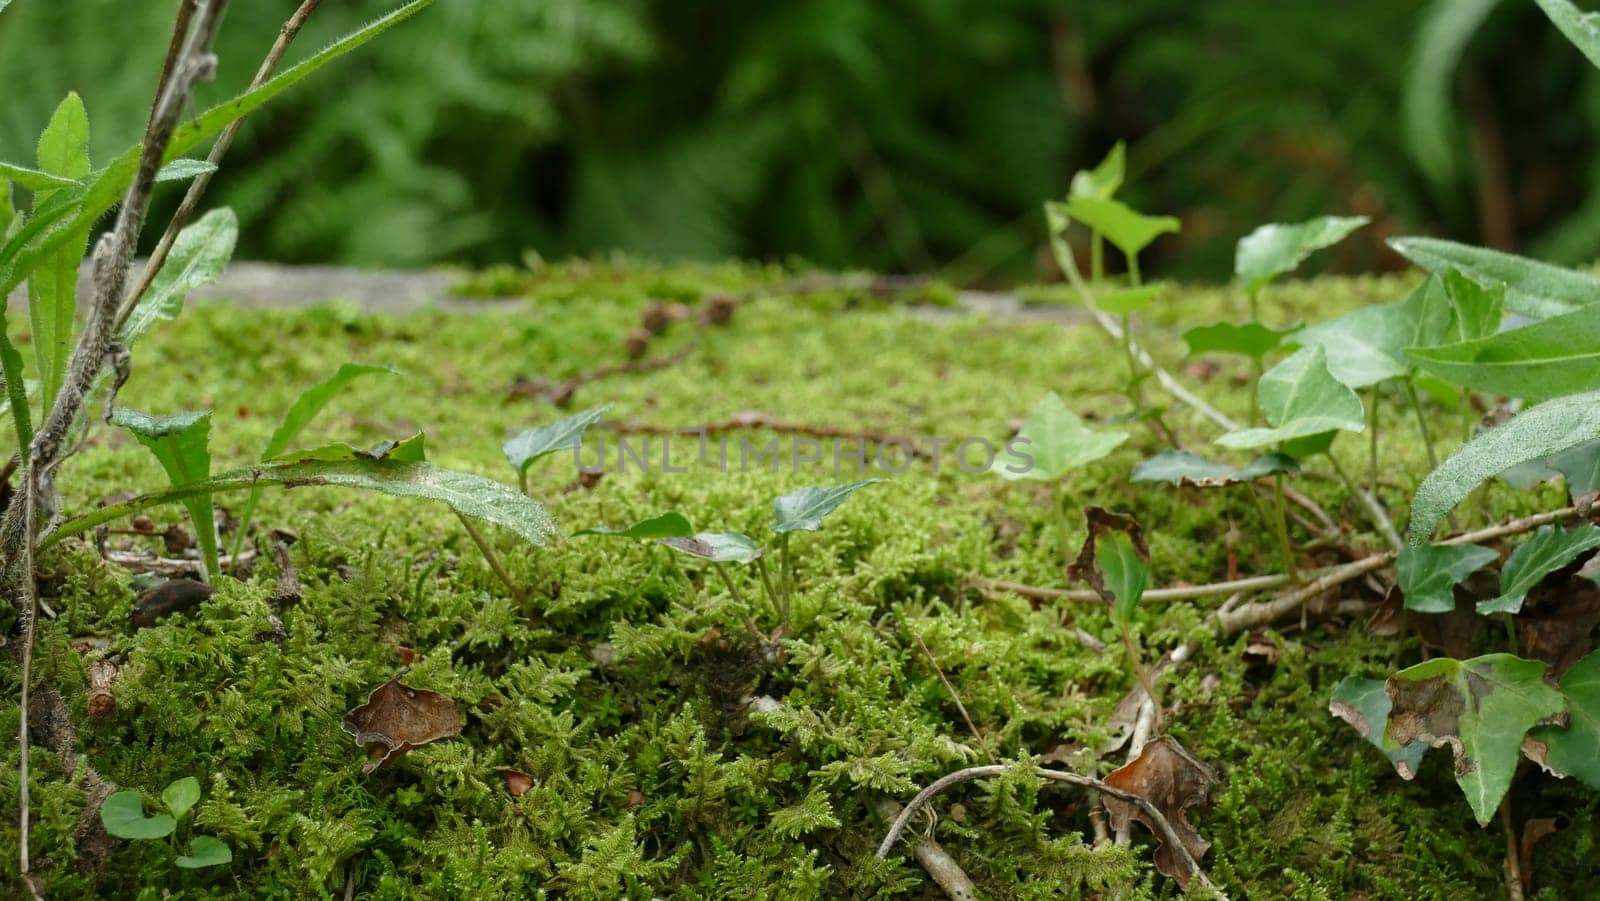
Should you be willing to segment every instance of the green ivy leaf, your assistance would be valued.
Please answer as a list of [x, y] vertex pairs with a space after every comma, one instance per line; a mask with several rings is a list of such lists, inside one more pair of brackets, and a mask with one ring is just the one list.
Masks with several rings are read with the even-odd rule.
[[[1454, 750], [1456, 779], [1481, 826], [1489, 822], [1510, 785], [1525, 734], [1534, 726], [1558, 716], [1567, 708], [1563, 695], [1543, 682], [1546, 665], [1499, 652], [1466, 660], [1436, 658], [1398, 672], [1388, 680], [1387, 690], [1392, 704], [1385, 740], [1385, 749], [1399, 749], [1419, 739], [1432, 747], [1448, 745]], [[1415, 778], [1415, 769], [1396, 763], [1396, 769], [1404, 779]]]
[[1453, 268], [1480, 285], [1489, 286], [1504, 285], [1506, 310], [1536, 319], [1568, 313], [1600, 300], [1600, 277], [1492, 250], [1427, 237], [1402, 237], [1388, 240], [1390, 247], [1424, 270], [1440, 275]]
[[176, 826], [176, 821], [172, 816], [164, 814], [148, 817], [144, 815], [144, 798], [138, 791], [124, 790], [111, 794], [103, 803], [100, 810], [102, 824], [108, 833], [119, 838], [135, 840], [149, 840], [162, 838], [172, 833]]
[[1222, 436], [1216, 443], [1230, 447], [1257, 447], [1315, 435], [1335, 430], [1360, 432], [1365, 430], [1364, 407], [1354, 391], [1334, 378], [1328, 367], [1326, 350], [1319, 344], [1298, 351], [1264, 374], [1258, 384], [1259, 406], [1271, 428], [1240, 429]]
[[1409, 540], [1414, 544], [1424, 542], [1442, 519], [1480, 483], [1514, 466], [1557, 454], [1589, 441], [1600, 439], [1600, 391], [1550, 400], [1525, 410], [1502, 425], [1474, 437], [1425, 478], [1413, 498]]
[[1560, 774], [1573, 776], [1593, 788], [1600, 789], [1600, 741], [1600, 651], [1594, 651], [1573, 665], [1560, 679], [1560, 688], [1567, 701], [1570, 718], [1568, 727], [1540, 726], [1531, 731], [1532, 738], [1546, 745], [1544, 765]]
[[181, 819], [198, 801], [201, 795], [201, 787], [198, 778], [192, 776], [179, 779], [171, 783], [162, 791], [161, 800], [175, 819]]
[[1132, 517], [1111, 512], [1098, 507], [1090, 507], [1084, 510], [1088, 534], [1078, 556], [1068, 567], [1069, 579], [1081, 579], [1088, 583], [1110, 607], [1114, 619], [1125, 625], [1129, 622], [1148, 584], [1150, 576], [1149, 553], [1140, 526]]
[[1464, 275], [1458, 269], [1450, 268], [1443, 275], [1441, 280], [1450, 303], [1450, 318], [1440, 343], [1459, 343], [1475, 340], [1496, 334], [1504, 317], [1506, 289], [1502, 283], [1485, 286]]
[[587, 428], [602, 418], [612, 405], [608, 404], [578, 413], [555, 422], [529, 429], [506, 441], [502, 449], [507, 459], [521, 477], [533, 462], [548, 455], [561, 451], [580, 447], [583, 435]]
[[1490, 393], [1537, 400], [1585, 391], [1600, 383], [1600, 303], [1516, 329], [1457, 344], [1411, 348], [1408, 355], [1420, 368], [1462, 386]]
[[1499, 557], [1495, 550], [1474, 545], [1446, 545], [1424, 544], [1409, 546], [1402, 550], [1396, 561], [1396, 569], [1405, 609], [1421, 613], [1446, 613], [1455, 610], [1454, 586]]
[[752, 539], [740, 533], [712, 533], [702, 532], [689, 537], [660, 538], [660, 543], [686, 554], [718, 563], [749, 563], [763, 556], [765, 551], [756, 545]]
[[1324, 216], [1295, 224], [1268, 224], [1260, 226], [1238, 242], [1235, 257], [1235, 273], [1249, 292], [1254, 293], [1276, 276], [1293, 271], [1313, 252], [1332, 246], [1369, 222], [1367, 217]]
[[575, 535], [604, 535], [627, 538], [644, 539], [681, 538], [693, 536], [694, 531], [688, 519], [678, 512], [668, 512], [655, 517], [643, 520], [624, 528], [595, 527], [577, 531]]
[[219, 279], [234, 251], [238, 234], [237, 218], [231, 209], [225, 207], [210, 211], [180, 231], [164, 264], [118, 334], [119, 343], [130, 347], [159, 320], [171, 320], [181, 313], [189, 291]]
[[232, 852], [228, 845], [219, 839], [211, 836], [200, 835], [192, 838], [188, 854], [178, 856], [175, 860], [176, 866], [186, 869], [196, 869], [226, 864], [232, 861]]
[[1071, 196], [1064, 206], [1066, 214], [1098, 233], [1128, 256], [1135, 257], [1157, 237], [1166, 233], [1177, 233], [1181, 227], [1180, 220], [1171, 216], [1147, 216], [1114, 199], [1098, 197]]
[[1128, 315], [1139, 311], [1150, 305], [1163, 290], [1165, 285], [1157, 283], [1118, 290], [1096, 299], [1096, 306], [1107, 312], [1119, 315]]
[[1548, 575], [1568, 565], [1581, 554], [1600, 546], [1600, 527], [1585, 524], [1569, 532], [1553, 524], [1542, 527], [1514, 550], [1501, 569], [1501, 596], [1480, 602], [1475, 606], [1479, 614], [1516, 613], [1520, 611], [1527, 593]]
[[[128, 429], [159, 461], [174, 487], [180, 489], [204, 483], [210, 476], [211, 456], [208, 448], [211, 411], [181, 413], [166, 417], [159, 417], [127, 408], [116, 408], [111, 416], [110, 423]], [[209, 493], [197, 493], [184, 497], [183, 502], [190, 515], [208, 574], [214, 578], [220, 574], [212, 498]]]
[[1104, 158], [1094, 169], [1078, 171], [1073, 177], [1070, 186], [1071, 196], [1110, 199], [1123, 184], [1125, 173], [1125, 143], [1118, 140]]
[[1015, 462], [995, 468], [999, 475], [1008, 480], [1053, 481], [1071, 470], [1104, 457], [1129, 438], [1128, 432], [1091, 430], [1064, 403], [1058, 394], [1050, 392], [1035, 405], [1013, 444], [1025, 444], [1027, 451], [1026, 457], [1007, 450], [1002, 456]]
[[1219, 323], [1191, 328], [1185, 331], [1182, 336], [1188, 347], [1188, 354], [1195, 355], [1211, 352], [1236, 353], [1256, 359], [1260, 359], [1283, 343], [1284, 337], [1295, 329], [1275, 330], [1254, 321], [1243, 324]]
[[1212, 461], [1193, 453], [1179, 450], [1168, 450], [1141, 462], [1134, 468], [1130, 480], [1134, 482], [1164, 481], [1174, 485], [1190, 485], [1200, 487], [1215, 487], [1245, 482], [1277, 473], [1294, 471], [1299, 468], [1298, 463], [1288, 455], [1277, 453], [1260, 456], [1242, 468]]
[[1371, 744], [1386, 755], [1394, 766], [1414, 772], [1427, 749], [1427, 744], [1419, 740], [1395, 749], [1386, 748], [1384, 743], [1385, 731], [1391, 708], [1391, 701], [1386, 689], [1386, 680], [1350, 676], [1343, 679], [1336, 687], [1329, 704], [1329, 712], [1346, 722]]
[[1322, 323], [1307, 327], [1290, 337], [1290, 341], [1307, 347], [1319, 345], [1326, 349], [1329, 369], [1337, 380], [1351, 388], [1364, 388], [1405, 374], [1412, 368], [1406, 349], [1436, 343], [1444, 337], [1450, 320], [1450, 304], [1442, 283], [1437, 278], [1429, 278], [1403, 302], [1367, 307]]
[[838, 507], [852, 494], [866, 486], [884, 480], [872, 478], [824, 488], [810, 487], [779, 497], [774, 502], [775, 522], [773, 532], [782, 533], [800, 530], [815, 531], [820, 529], [822, 519]]

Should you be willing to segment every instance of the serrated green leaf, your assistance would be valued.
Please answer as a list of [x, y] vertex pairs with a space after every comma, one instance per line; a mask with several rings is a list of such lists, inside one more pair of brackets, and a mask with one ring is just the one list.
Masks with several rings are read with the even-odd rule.
[[1450, 319], [1449, 299], [1439, 279], [1430, 278], [1403, 302], [1366, 307], [1332, 320], [1307, 327], [1291, 336], [1288, 340], [1306, 347], [1321, 345], [1326, 351], [1329, 370], [1338, 381], [1355, 390], [1406, 374], [1412, 368], [1406, 349], [1437, 343], [1444, 335]]
[[1567, 0], [1536, 0], [1546, 15], [1571, 42], [1588, 58], [1592, 65], [1600, 67], [1600, 14], [1583, 12]]
[[197, 778], [192, 776], [179, 779], [171, 783], [162, 791], [161, 800], [175, 819], [181, 819], [198, 801], [201, 795], [201, 787]]
[[217, 165], [207, 160], [180, 158], [171, 161], [159, 169], [156, 176], [156, 182], [180, 181], [189, 180], [202, 174], [214, 173], [218, 169]]
[[548, 455], [561, 451], [580, 447], [585, 430], [602, 418], [612, 405], [606, 405], [590, 409], [554, 422], [527, 430], [506, 441], [502, 449], [507, 459], [520, 475], [534, 462]]
[[1073, 176], [1070, 186], [1071, 196], [1110, 199], [1122, 185], [1125, 174], [1125, 142], [1117, 141], [1106, 156], [1097, 166], [1090, 170], [1081, 170]]
[[330, 401], [351, 382], [364, 375], [377, 374], [399, 374], [397, 370], [387, 366], [357, 363], [344, 363], [331, 376], [303, 392], [290, 407], [283, 420], [271, 436], [262, 455], [262, 459], [269, 459], [285, 453], [303, 430]]
[[1385, 680], [1350, 676], [1343, 679], [1335, 689], [1329, 703], [1329, 712], [1349, 724], [1365, 739], [1388, 757], [1392, 765], [1414, 771], [1427, 749], [1426, 742], [1414, 741], [1400, 748], [1390, 749], [1385, 747], [1384, 738], [1391, 706]]
[[1216, 443], [1230, 447], [1257, 447], [1315, 435], [1334, 430], [1360, 432], [1365, 430], [1364, 407], [1354, 391], [1334, 378], [1328, 367], [1326, 350], [1320, 344], [1302, 349], [1284, 360], [1263, 375], [1258, 384], [1259, 406], [1271, 428], [1240, 429], [1222, 436]]
[[144, 813], [144, 798], [138, 791], [123, 790], [112, 794], [101, 804], [100, 815], [102, 824], [109, 834], [119, 838], [135, 840], [149, 840], [162, 838], [172, 833], [176, 826], [176, 821], [171, 815], [163, 814], [147, 817]]
[[1600, 300], [1600, 277], [1535, 261], [1505, 253], [1434, 238], [1402, 237], [1388, 240], [1389, 246], [1416, 265], [1435, 274], [1442, 274], [1452, 268], [1483, 286], [1505, 285], [1505, 310], [1533, 318], [1544, 318], [1571, 312]]
[[1324, 216], [1295, 224], [1269, 224], [1260, 226], [1238, 242], [1235, 257], [1235, 273], [1249, 292], [1254, 292], [1278, 275], [1294, 271], [1312, 252], [1333, 246], [1370, 220], [1364, 216], [1347, 217]]
[[[1387, 687], [1392, 706], [1386, 732], [1385, 749], [1398, 749], [1420, 739], [1431, 747], [1450, 746], [1456, 757], [1455, 776], [1481, 826], [1490, 822], [1506, 792], [1518, 762], [1523, 738], [1533, 726], [1558, 716], [1567, 708], [1564, 696], [1543, 681], [1546, 664], [1500, 653], [1463, 660], [1436, 658], [1401, 671], [1390, 678]], [[1414, 778], [1415, 770], [1395, 764], [1403, 778]]]
[[1449, 321], [1439, 343], [1460, 343], [1475, 340], [1496, 334], [1504, 317], [1506, 289], [1502, 282], [1486, 286], [1464, 275], [1452, 267], [1444, 273], [1441, 280], [1450, 304]]
[[816, 531], [820, 529], [822, 519], [838, 507], [852, 494], [866, 486], [884, 480], [872, 478], [829, 487], [808, 487], [775, 499], [774, 504], [775, 521], [773, 531], [779, 533], [801, 530]]
[[1593, 651], [1574, 665], [1560, 678], [1560, 689], [1566, 699], [1570, 720], [1566, 727], [1542, 726], [1535, 728], [1531, 734], [1534, 740], [1544, 743], [1546, 747], [1545, 764], [1554, 771], [1577, 778], [1592, 788], [1600, 789], [1600, 706], [1600, 651]]
[[[166, 417], [157, 417], [127, 408], [118, 408], [112, 413], [111, 424], [127, 428], [159, 461], [174, 487], [183, 488], [205, 482], [210, 476], [211, 456], [208, 448], [211, 411], [182, 413]], [[220, 574], [212, 499], [209, 494], [195, 494], [184, 498], [205, 562], [207, 573], [214, 578]]]
[[1128, 315], [1139, 311], [1150, 305], [1162, 291], [1165, 286], [1156, 283], [1114, 291], [1096, 299], [1096, 306], [1107, 312], [1119, 315]]
[[1169, 450], [1141, 462], [1134, 468], [1130, 478], [1133, 482], [1164, 481], [1174, 485], [1192, 485], [1200, 487], [1216, 487], [1244, 482], [1281, 472], [1291, 472], [1300, 468], [1295, 460], [1287, 455], [1277, 453], [1260, 456], [1242, 468], [1215, 462], [1187, 451]]
[[199, 835], [191, 840], [189, 854], [178, 856], [175, 860], [176, 866], [186, 869], [196, 869], [226, 864], [232, 861], [232, 852], [228, 845], [219, 839], [211, 836]]
[[1426, 477], [1413, 498], [1409, 540], [1414, 544], [1424, 542], [1445, 515], [1484, 481], [1514, 466], [1563, 452], [1589, 441], [1600, 439], [1600, 391], [1554, 399], [1527, 409], [1500, 426], [1477, 435]]
[[1540, 528], [1514, 550], [1501, 569], [1501, 596], [1477, 603], [1477, 612], [1484, 615], [1519, 612], [1527, 593], [1548, 575], [1568, 565], [1581, 554], [1600, 546], [1600, 528], [1586, 523], [1568, 532], [1556, 523]]
[[1181, 222], [1173, 216], [1147, 216], [1114, 199], [1098, 197], [1071, 196], [1062, 208], [1066, 214], [1098, 233], [1128, 256], [1135, 256], [1162, 234], [1179, 232]]
[[702, 532], [689, 537], [675, 537], [659, 539], [660, 543], [685, 554], [718, 563], [749, 563], [763, 556], [764, 552], [750, 537], [735, 532], [717, 533]]
[[210, 211], [180, 231], [165, 262], [119, 332], [117, 340], [125, 346], [131, 346], [158, 321], [175, 319], [181, 312], [189, 291], [219, 279], [232, 255], [238, 237], [238, 221], [232, 210], [224, 207]]
[[1454, 586], [1499, 557], [1495, 550], [1474, 545], [1444, 545], [1425, 544], [1405, 547], [1396, 559], [1396, 569], [1405, 609], [1421, 613], [1446, 613], [1455, 610]]
[[680, 513], [673, 511], [651, 518], [642, 520], [624, 528], [595, 527], [577, 531], [575, 535], [602, 535], [627, 538], [644, 539], [679, 538], [692, 537], [694, 531], [688, 519]]
[[1242, 324], [1220, 323], [1187, 329], [1182, 335], [1191, 356], [1211, 352], [1235, 353], [1258, 359], [1281, 345], [1285, 336], [1294, 330], [1275, 330], [1256, 322]]
[[[1129, 433], [1118, 431], [1099, 431], [1088, 428], [1079, 417], [1066, 407], [1060, 396], [1051, 391], [1036, 404], [1018, 435], [1001, 456], [1012, 461], [996, 469], [1000, 476], [1008, 480], [1053, 481], [1071, 470], [1104, 457], [1128, 439]], [[1027, 448], [1027, 458], [1010, 451], [1012, 444], [1019, 444]]]
[[1594, 305], [1566, 314], [1551, 317], [1535, 323], [1468, 342], [1432, 347], [1414, 347], [1409, 350], [1409, 357], [1421, 368], [1451, 382], [1480, 391], [1525, 399], [1540, 400], [1591, 389], [1600, 383], [1600, 305]]

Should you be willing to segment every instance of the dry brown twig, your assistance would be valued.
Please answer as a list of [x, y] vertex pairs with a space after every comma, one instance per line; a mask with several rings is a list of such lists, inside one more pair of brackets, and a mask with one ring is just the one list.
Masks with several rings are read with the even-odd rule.
[[[975, 885], [955, 860], [929, 833], [913, 840], [912, 853], [928, 874], [952, 901], [975, 901], [979, 897]], [[885, 822], [894, 822], [904, 809], [893, 800], [883, 799], [876, 803], [876, 812]]]

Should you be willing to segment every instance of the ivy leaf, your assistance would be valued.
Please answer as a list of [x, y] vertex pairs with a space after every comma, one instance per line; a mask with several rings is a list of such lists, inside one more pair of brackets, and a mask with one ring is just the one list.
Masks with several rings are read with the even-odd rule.
[[228, 845], [219, 839], [211, 836], [200, 835], [191, 838], [189, 854], [176, 857], [175, 863], [178, 867], [186, 869], [196, 869], [226, 864], [232, 861], [232, 852]]
[[1352, 726], [1362, 737], [1385, 754], [1393, 765], [1414, 773], [1428, 746], [1423, 741], [1414, 741], [1402, 747], [1391, 749], [1385, 747], [1384, 738], [1391, 706], [1385, 680], [1350, 676], [1343, 679], [1335, 689], [1329, 704], [1330, 713]]
[[1313, 252], [1332, 246], [1369, 222], [1367, 217], [1322, 216], [1296, 224], [1268, 224], [1260, 226], [1238, 242], [1235, 257], [1235, 274], [1252, 294], [1276, 276], [1293, 271]]
[[1168, 450], [1141, 462], [1134, 468], [1130, 480], [1134, 482], [1151, 481], [1164, 481], [1174, 485], [1186, 485], [1200, 487], [1215, 487], [1245, 482], [1273, 474], [1298, 470], [1298, 463], [1288, 455], [1276, 453], [1260, 456], [1242, 468], [1215, 462], [1189, 452], [1178, 450]]
[[608, 404], [578, 413], [555, 422], [529, 429], [506, 441], [502, 449], [507, 459], [521, 477], [531, 464], [541, 458], [557, 452], [580, 447], [583, 435], [587, 428], [602, 418], [612, 405]]
[[1327, 352], [1320, 344], [1296, 352], [1263, 375], [1258, 384], [1259, 406], [1271, 427], [1240, 429], [1222, 436], [1216, 442], [1229, 447], [1257, 447], [1336, 430], [1359, 432], [1365, 430], [1364, 407], [1354, 391], [1334, 378], [1327, 365]]
[[1441, 281], [1431, 277], [1403, 302], [1367, 307], [1337, 318], [1304, 328], [1289, 339], [1303, 346], [1322, 345], [1327, 352], [1329, 369], [1340, 382], [1352, 388], [1362, 388], [1406, 374], [1412, 365], [1407, 355], [1407, 348], [1437, 343], [1445, 335], [1450, 319], [1449, 301]]
[[873, 478], [825, 488], [809, 487], [777, 498], [774, 502], [775, 521], [773, 532], [782, 533], [800, 530], [815, 531], [820, 529], [822, 519], [843, 503], [849, 496], [864, 487], [883, 480]]
[[1583, 12], [1567, 0], [1536, 0], [1546, 15], [1558, 28], [1595, 66], [1600, 67], [1600, 14]]
[[1132, 517], [1110, 512], [1100, 507], [1089, 507], [1085, 511], [1088, 534], [1077, 558], [1068, 568], [1069, 579], [1081, 579], [1090, 585], [1111, 608], [1113, 616], [1124, 625], [1130, 620], [1148, 584], [1150, 575], [1149, 552], [1138, 523]]
[[1081, 170], [1073, 176], [1070, 186], [1070, 194], [1075, 197], [1086, 197], [1104, 199], [1110, 199], [1122, 185], [1125, 174], [1125, 143], [1119, 140], [1113, 146], [1106, 156], [1097, 166], [1090, 170]]
[[1439, 239], [1422, 237], [1402, 237], [1388, 240], [1390, 247], [1424, 270], [1440, 275], [1453, 268], [1477, 283], [1486, 286], [1505, 285], [1505, 310], [1536, 319], [1568, 313], [1600, 300], [1600, 277], [1500, 252]]
[[1600, 754], [1595, 753], [1600, 744], [1600, 650], [1589, 654], [1570, 668], [1560, 680], [1561, 693], [1566, 697], [1570, 718], [1568, 727], [1542, 726], [1534, 729], [1530, 736], [1546, 746], [1543, 763], [1550, 769], [1560, 774], [1573, 776], [1593, 788], [1600, 789]]
[[1474, 437], [1425, 478], [1413, 498], [1409, 537], [1413, 544], [1425, 541], [1445, 515], [1482, 482], [1514, 466], [1563, 452], [1589, 441], [1600, 439], [1600, 391], [1554, 399], [1526, 409], [1502, 425]]
[[162, 791], [161, 800], [175, 819], [181, 819], [198, 801], [201, 795], [201, 789], [198, 778], [192, 776], [179, 779], [171, 783]]
[[1256, 322], [1242, 324], [1219, 323], [1191, 328], [1182, 334], [1190, 355], [1212, 352], [1237, 353], [1258, 360], [1281, 345], [1285, 336], [1295, 329], [1275, 330]]
[[[1454, 752], [1457, 785], [1462, 789], [1480, 825], [1488, 824], [1510, 784], [1525, 734], [1534, 726], [1558, 716], [1567, 708], [1563, 695], [1543, 682], [1546, 664], [1500, 653], [1463, 660], [1436, 658], [1395, 673], [1386, 687], [1392, 704], [1384, 747], [1397, 749], [1420, 739], [1431, 747], [1450, 746]], [[1404, 779], [1414, 779], [1415, 769], [1397, 762], [1396, 769]]]
[[238, 233], [238, 222], [233, 210], [224, 207], [210, 211], [180, 231], [164, 264], [118, 334], [118, 342], [130, 347], [158, 321], [175, 319], [182, 311], [189, 291], [219, 280], [235, 249]]
[[749, 563], [763, 556], [765, 552], [749, 537], [736, 532], [718, 533], [701, 532], [689, 537], [660, 538], [660, 543], [686, 554], [717, 563]]
[[1135, 257], [1157, 237], [1166, 233], [1177, 233], [1181, 227], [1181, 221], [1171, 216], [1147, 216], [1114, 199], [1098, 197], [1070, 196], [1064, 207], [1067, 214], [1099, 234], [1129, 257]]
[[1506, 291], [1505, 285], [1501, 283], [1485, 286], [1464, 275], [1452, 267], [1443, 274], [1442, 280], [1446, 294], [1450, 302], [1450, 317], [1442, 341], [1446, 343], [1458, 343], [1475, 340], [1496, 334], [1503, 319]]
[[1499, 557], [1495, 550], [1474, 545], [1445, 545], [1423, 544], [1410, 546], [1402, 550], [1396, 561], [1396, 571], [1406, 610], [1422, 613], [1447, 613], [1455, 610], [1454, 586]]
[[595, 527], [581, 530], [573, 534], [580, 535], [604, 535], [627, 538], [644, 539], [681, 538], [692, 536], [694, 531], [688, 519], [676, 511], [640, 521], [624, 528]]
[[1470, 341], [1434, 347], [1416, 347], [1409, 349], [1409, 357], [1421, 368], [1456, 384], [1489, 393], [1538, 400], [1587, 390], [1600, 383], [1600, 303], [1573, 312], [1552, 317], [1533, 324]]
[[1026, 445], [1029, 453], [1021, 455], [1007, 451], [1006, 455], [1016, 462], [996, 470], [1003, 479], [1053, 481], [1071, 470], [1104, 457], [1129, 438], [1128, 432], [1091, 430], [1068, 408], [1056, 393], [1050, 392], [1038, 402], [1026, 420], [1014, 444]]
[[137, 840], [159, 839], [173, 833], [177, 822], [171, 815], [163, 814], [147, 817], [144, 813], [144, 798], [138, 791], [124, 790], [112, 794], [102, 803], [100, 814], [102, 824], [108, 833], [119, 838]]
[[[204, 483], [210, 476], [211, 456], [208, 448], [211, 411], [182, 413], [167, 417], [157, 417], [127, 408], [116, 408], [111, 416], [110, 423], [128, 429], [159, 461], [174, 487], [180, 489]], [[212, 498], [209, 493], [197, 493], [183, 497], [183, 503], [190, 515], [204, 559], [207, 573], [214, 578], [220, 574]]]
[[1128, 315], [1139, 311], [1150, 305], [1165, 287], [1161, 284], [1155, 283], [1115, 291], [1096, 299], [1096, 306], [1107, 312], [1119, 315]]
[[1566, 566], [1582, 554], [1600, 546], [1600, 527], [1587, 523], [1568, 533], [1557, 524], [1543, 526], [1514, 550], [1501, 569], [1501, 595], [1496, 598], [1478, 602], [1476, 609], [1479, 614], [1516, 613], [1520, 611], [1527, 593], [1548, 575]]

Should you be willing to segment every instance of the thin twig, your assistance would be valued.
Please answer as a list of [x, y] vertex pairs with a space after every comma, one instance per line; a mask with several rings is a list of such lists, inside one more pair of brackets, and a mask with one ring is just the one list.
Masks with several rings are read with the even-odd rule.
[[1510, 796], [1508, 792], [1502, 799], [1499, 809], [1499, 818], [1504, 833], [1506, 846], [1505, 859], [1505, 885], [1508, 901], [1523, 901], [1524, 896], [1523, 885], [1523, 875], [1520, 869], [1518, 844], [1516, 838], [1510, 806]]
[[[1282, 573], [1201, 585], [1151, 589], [1143, 593], [1142, 599], [1148, 601], [1171, 601], [1188, 600], [1217, 595], [1270, 590], [1290, 584], [1290, 578]], [[982, 591], [1011, 592], [1027, 598], [1042, 600], [1060, 600], [1104, 604], [1103, 599], [1091, 589], [1055, 589], [1002, 580], [996, 580], [974, 575], [970, 578], [973, 585]]]
[[[933, 880], [952, 901], [974, 901], [979, 897], [975, 885], [959, 865], [929, 833], [915, 839], [912, 847], [913, 855]], [[875, 806], [878, 814], [884, 821], [893, 822], [903, 810], [899, 804], [889, 799], [882, 799]]]
[[988, 745], [983, 735], [971, 718], [958, 692], [942, 670], [920, 634], [913, 632], [913, 637], [928, 660], [931, 666], [955, 704], [969, 730], [977, 741], [991, 764], [998, 764], [998, 760]]

